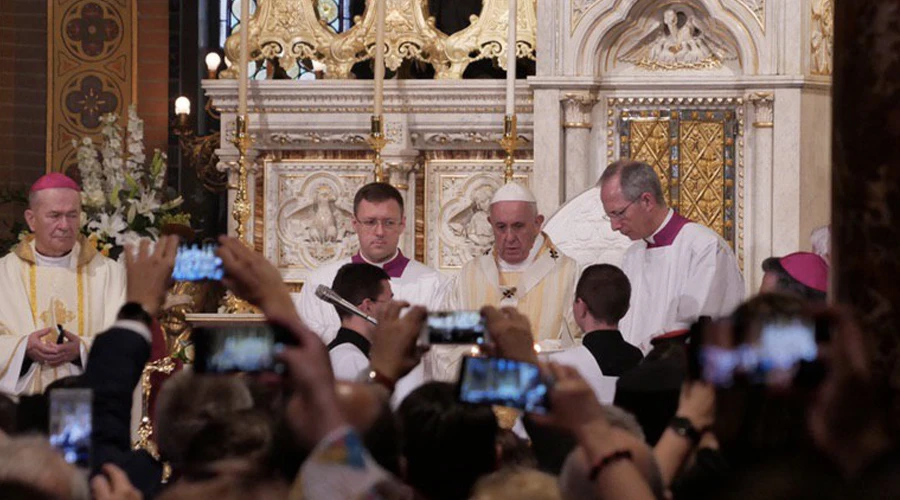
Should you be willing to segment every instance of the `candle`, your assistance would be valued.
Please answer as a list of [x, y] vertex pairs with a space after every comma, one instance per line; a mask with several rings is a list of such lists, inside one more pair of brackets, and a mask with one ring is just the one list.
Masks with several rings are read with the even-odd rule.
[[239, 100], [238, 115], [247, 118], [247, 100], [249, 72], [249, 19], [250, 15], [249, 10], [249, 0], [241, 0], [240, 9], [240, 48], [239, 71]]
[[383, 113], [383, 99], [384, 77], [385, 68], [384, 63], [384, 42], [385, 20], [385, 4], [386, 0], [375, 0], [376, 8], [376, 38], [374, 72], [375, 87], [374, 92], [374, 116], [381, 116]]
[[506, 116], [513, 116], [515, 113], [515, 91], [516, 69], [516, 45], [517, 11], [517, 0], [509, 0], [509, 8], [507, 52], [506, 108]]

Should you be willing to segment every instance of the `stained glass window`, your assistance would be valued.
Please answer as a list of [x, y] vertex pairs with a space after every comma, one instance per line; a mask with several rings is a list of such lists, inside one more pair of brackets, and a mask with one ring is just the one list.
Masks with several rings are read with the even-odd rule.
[[[351, 28], [353, 23], [350, 8], [350, 0], [313, 0], [316, 4], [320, 19], [325, 20], [330, 28], [337, 32], [342, 32]], [[235, 31], [240, 31], [240, 0], [220, 0], [220, 25], [221, 23], [219, 46], [224, 49], [226, 39]], [[272, 78], [276, 66], [272, 61], [251, 63], [250, 73], [255, 80], [263, 80]], [[291, 79], [316, 79], [315, 75], [310, 66], [311, 61], [304, 61], [303, 63], [292, 65], [286, 76]], [[249, 0], [251, 15], [256, 11], [257, 0]]]

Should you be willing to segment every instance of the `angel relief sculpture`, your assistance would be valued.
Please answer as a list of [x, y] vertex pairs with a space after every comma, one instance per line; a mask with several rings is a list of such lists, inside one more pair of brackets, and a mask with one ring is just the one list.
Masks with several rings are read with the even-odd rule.
[[620, 61], [630, 62], [640, 67], [651, 70], [666, 69], [692, 69], [717, 68], [721, 66], [723, 61], [736, 59], [736, 54], [727, 44], [713, 37], [707, 23], [690, 13], [667, 8], [663, 13], [662, 21], [657, 21], [647, 35], [643, 37], [621, 57]]
[[481, 249], [488, 247], [493, 243], [493, 233], [491, 225], [488, 219], [491, 199], [496, 186], [484, 185], [473, 190], [468, 206], [451, 216], [448, 223], [449, 228], [452, 233], [466, 241], [470, 247]]
[[292, 200], [284, 205], [280, 219], [280, 237], [290, 246], [302, 247], [314, 259], [319, 262], [324, 262], [340, 256], [351, 239], [353, 232], [351, 221], [351, 212], [338, 205], [338, 198], [331, 186], [320, 185], [311, 200]]

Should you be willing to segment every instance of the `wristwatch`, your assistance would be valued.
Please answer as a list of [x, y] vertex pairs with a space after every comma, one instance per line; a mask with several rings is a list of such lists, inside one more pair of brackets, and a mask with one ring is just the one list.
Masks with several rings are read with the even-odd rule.
[[694, 445], [698, 444], [702, 436], [702, 435], [688, 418], [676, 416], [670, 422], [669, 427], [677, 434], [682, 437], [689, 439]]
[[377, 384], [383, 386], [390, 393], [392, 393], [395, 387], [395, 382], [386, 376], [374, 369], [370, 369], [368, 373], [368, 379], [369, 383]]
[[127, 302], [121, 307], [117, 316], [117, 319], [122, 320], [133, 320], [142, 322], [150, 327], [152, 323], [152, 318], [144, 309], [141, 304], [134, 302]]

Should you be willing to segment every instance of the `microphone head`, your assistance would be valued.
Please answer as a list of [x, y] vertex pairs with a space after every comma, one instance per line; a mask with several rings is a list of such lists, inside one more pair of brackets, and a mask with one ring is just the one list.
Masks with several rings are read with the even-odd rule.
[[318, 298], [323, 299], [332, 298], [337, 295], [334, 291], [325, 285], [321, 284], [316, 287], [315, 294]]

